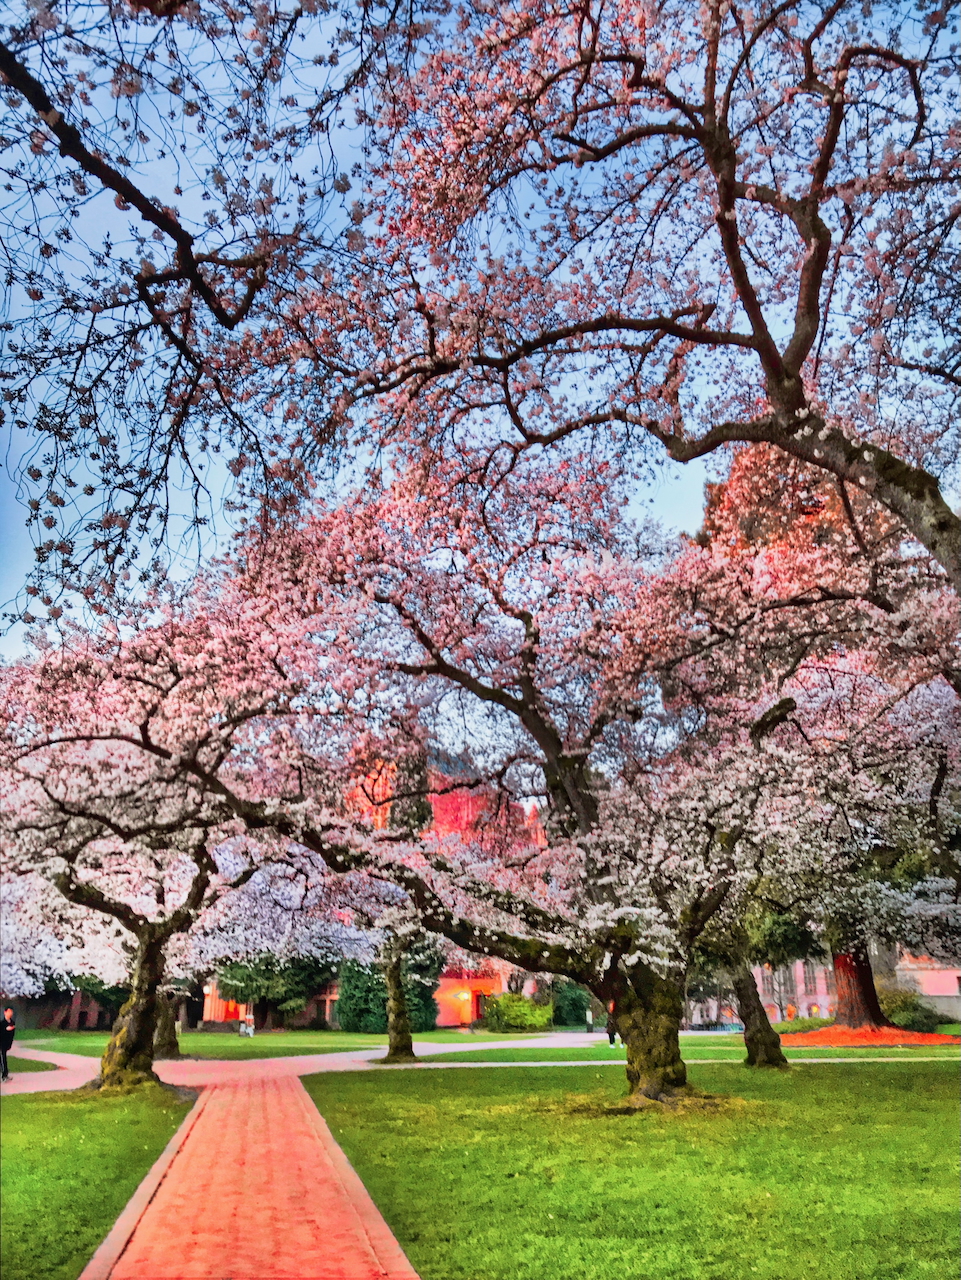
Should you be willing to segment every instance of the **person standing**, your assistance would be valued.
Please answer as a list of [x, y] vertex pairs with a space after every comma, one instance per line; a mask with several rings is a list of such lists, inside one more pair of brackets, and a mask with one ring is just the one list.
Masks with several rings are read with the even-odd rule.
[[15, 1034], [15, 1023], [14, 1012], [12, 1008], [6, 1008], [3, 1012], [3, 1022], [0, 1028], [0, 1079], [5, 1082], [9, 1077], [7, 1054], [12, 1046]]

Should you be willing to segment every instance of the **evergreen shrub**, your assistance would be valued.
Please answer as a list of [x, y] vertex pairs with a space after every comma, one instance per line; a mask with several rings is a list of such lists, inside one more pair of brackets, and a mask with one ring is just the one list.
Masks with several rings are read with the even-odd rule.
[[936, 1032], [943, 1016], [924, 1003], [918, 992], [910, 988], [878, 983], [876, 987], [882, 1011], [889, 1020], [900, 1028], [911, 1031], [927, 1033]]
[[[349, 960], [342, 964], [338, 977], [337, 1021], [341, 1030], [369, 1034], [386, 1034], [388, 1025], [386, 1008], [387, 992], [383, 973], [378, 967]], [[424, 955], [403, 958], [403, 983], [412, 1034], [421, 1034], [436, 1029], [437, 1007], [434, 996], [442, 960], [423, 948]]]
[[779, 1034], [815, 1031], [834, 1024], [834, 1018], [800, 1017], [792, 1020], [772, 1023], [773, 1030]]
[[485, 1005], [483, 1024], [490, 1031], [530, 1031], [545, 1030], [552, 1025], [553, 1004], [536, 1004], [527, 997], [509, 992], [497, 997], [488, 998]]
[[591, 995], [586, 989], [567, 979], [557, 979], [553, 989], [553, 1019], [555, 1026], [585, 1026], [587, 1010], [591, 1002]]

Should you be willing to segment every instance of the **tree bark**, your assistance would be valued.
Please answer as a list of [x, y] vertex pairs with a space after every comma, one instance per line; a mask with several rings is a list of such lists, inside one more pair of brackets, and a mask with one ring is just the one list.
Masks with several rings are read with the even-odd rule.
[[409, 1016], [402, 978], [403, 945], [396, 934], [391, 934], [385, 946], [385, 958], [384, 973], [387, 990], [388, 1052], [384, 1062], [408, 1062], [417, 1060], [413, 1047]]
[[162, 994], [158, 996], [157, 1011], [157, 1022], [154, 1040], [154, 1060], [176, 1060], [182, 1057], [176, 1030], [175, 1017], [181, 998], [180, 994]]
[[781, 1048], [780, 1038], [771, 1025], [766, 1011], [761, 1001], [753, 973], [745, 960], [732, 969], [732, 983], [739, 1014], [744, 1027], [744, 1041], [747, 1052], [746, 1065], [761, 1067], [787, 1068], [789, 1064]]
[[872, 969], [866, 946], [860, 943], [850, 944], [846, 951], [831, 951], [836, 983], [836, 1004], [835, 1025], [853, 1028], [881, 1029], [893, 1025], [882, 1012], [874, 984]]
[[154, 1046], [159, 1014], [160, 988], [164, 976], [166, 935], [149, 926], [139, 937], [132, 977], [130, 997], [122, 1007], [113, 1028], [111, 1038], [103, 1055], [98, 1087], [128, 1086], [160, 1081], [153, 1070]]
[[665, 1101], [687, 1088], [686, 1068], [680, 1054], [679, 1033], [683, 1012], [683, 993], [679, 985], [637, 965], [629, 985], [625, 983], [615, 995], [614, 1022], [627, 1052], [628, 1104], [644, 1105], [651, 1100]]

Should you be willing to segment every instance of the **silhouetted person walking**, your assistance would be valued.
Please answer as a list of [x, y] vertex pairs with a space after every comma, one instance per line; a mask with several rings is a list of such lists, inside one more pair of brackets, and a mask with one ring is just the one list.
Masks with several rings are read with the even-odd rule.
[[6, 1008], [4, 1012], [3, 1022], [0, 1028], [0, 1078], [5, 1082], [9, 1076], [7, 1055], [9, 1050], [12, 1046], [15, 1034], [15, 1020], [12, 1008]]

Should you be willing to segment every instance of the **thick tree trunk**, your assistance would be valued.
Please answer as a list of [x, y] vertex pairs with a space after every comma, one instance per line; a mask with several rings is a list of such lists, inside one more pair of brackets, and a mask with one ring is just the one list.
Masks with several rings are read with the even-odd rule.
[[179, 994], [173, 995], [161, 993], [158, 997], [157, 1010], [157, 1023], [154, 1040], [154, 1060], [180, 1059], [182, 1056], [177, 1035], [175, 1017], [181, 998]]
[[878, 1029], [892, 1026], [881, 1010], [874, 984], [872, 969], [866, 947], [861, 943], [852, 944], [846, 951], [832, 952], [832, 956], [836, 985], [836, 1004], [835, 1025], [844, 1027]]
[[259, 1030], [270, 1031], [274, 1029], [277, 1013], [272, 1002], [262, 998], [254, 1004], [255, 1020], [255, 1028]]
[[680, 1054], [679, 1033], [683, 1012], [683, 993], [680, 986], [637, 965], [630, 986], [626, 986], [615, 995], [614, 1022], [627, 1051], [627, 1076], [630, 1093], [629, 1102], [643, 1104], [651, 1100], [664, 1101], [687, 1088], [686, 1068]]
[[384, 973], [387, 990], [387, 1010], [389, 1047], [385, 1062], [408, 1062], [417, 1060], [413, 1047], [409, 1016], [402, 978], [403, 945], [397, 935], [391, 935], [385, 947], [385, 960]]
[[159, 1015], [160, 989], [164, 974], [166, 937], [149, 930], [139, 938], [132, 979], [130, 996], [120, 1011], [102, 1060], [98, 1083], [100, 1087], [135, 1085], [159, 1079], [152, 1070], [154, 1058], [154, 1043]]
[[759, 995], [753, 972], [746, 962], [742, 962], [732, 969], [732, 982], [739, 1015], [744, 1027], [744, 1041], [747, 1052], [746, 1064], [751, 1066], [787, 1068], [789, 1064], [781, 1048], [780, 1036], [773, 1029]]

